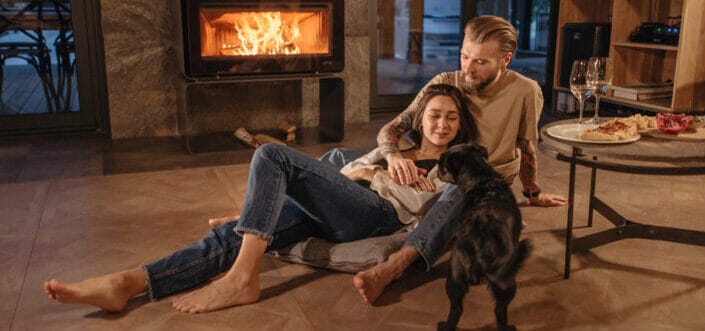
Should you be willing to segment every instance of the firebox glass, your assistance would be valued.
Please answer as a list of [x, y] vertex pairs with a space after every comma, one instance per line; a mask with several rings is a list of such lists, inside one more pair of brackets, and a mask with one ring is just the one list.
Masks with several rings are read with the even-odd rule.
[[329, 55], [331, 51], [331, 10], [328, 5], [317, 8], [293, 11], [248, 9], [226, 8], [199, 8], [199, 22], [201, 46], [201, 55], [204, 59], [218, 57], [265, 56]]

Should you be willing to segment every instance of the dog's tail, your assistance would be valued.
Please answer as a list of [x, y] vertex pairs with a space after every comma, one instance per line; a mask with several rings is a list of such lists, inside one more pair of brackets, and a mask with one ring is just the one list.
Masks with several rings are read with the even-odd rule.
[[509, 259], [504, 263], [503, 263], [501, 268], [491, 275], [487, 275], [490, 281], [504, 289], [509, 284], [505, 284], [503, 280], [512, 279], [523, 265], [530, 254], [532, 250], [532, 245], [529, 239], [523, 239], [518, 244]]
[[507, 265], [508, 267], [504, 274], [507, 275], [512, 275], [516, 274], [530, 254], [532, 250], [532, 246], [529, 238], [521, 240], [513, 253], [512, 258]]

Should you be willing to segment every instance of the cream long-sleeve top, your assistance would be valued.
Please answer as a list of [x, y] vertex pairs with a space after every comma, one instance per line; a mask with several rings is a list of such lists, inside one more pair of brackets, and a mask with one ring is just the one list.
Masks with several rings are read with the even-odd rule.
[[[436, 164], [425, 176], [432, 181], [436, 188], [434, 192], [420, 192], [411, 187], [395, 183], [391, 178], [387, 171], [377, 171], [370, 184], [370, 189], [376, 192], [382, 197], [390, 201], [393, 205], [397, 213], [400, 222], [406, 225], [399, 231], [410, 231], [414, 229], [423, 218], [426, 213], [438, 199], [444, 188], [447, 183], [442, 181], [438, 178], [438, 168]], [[371, 170], [384, 169], [378, 163], [383, 160], [381, 148], [377, 148], [368, 153], [351, 162], [341, 169], [342, 174], [347, 175], [355, 171], [366, 168]], [[414, 147], [404, 139], [401, 139], [400, 146], [400, 150], [407, 150]]]

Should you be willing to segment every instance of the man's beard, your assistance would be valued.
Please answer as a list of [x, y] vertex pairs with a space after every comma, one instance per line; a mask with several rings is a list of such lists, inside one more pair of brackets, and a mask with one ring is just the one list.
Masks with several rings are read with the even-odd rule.
[[481, 91], [497, 79], [497, 77], [504, 71], [499, 66], [494, 74], [487, 78], [477, 83], [470, 82], [466, 80], [467, 75], [465, 75], [465, 79], [462, 85], [463, 89], [468, 92], [479, 92]]

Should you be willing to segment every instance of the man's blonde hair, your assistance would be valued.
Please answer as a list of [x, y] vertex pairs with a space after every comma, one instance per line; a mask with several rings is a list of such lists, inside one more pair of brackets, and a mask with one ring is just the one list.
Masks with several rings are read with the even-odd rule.
[[489, 15], [482, 15], [474, 18], [468, 21], [464, 29], [464, 37], [472, 42], [481, 44], [490, 40], [497, 40], [499, 43], [499, 56], [502, 57], [511, 52], [512, 53], [517, 49], [517, 33], [515, 28], [507, 21], [501, 17]]

